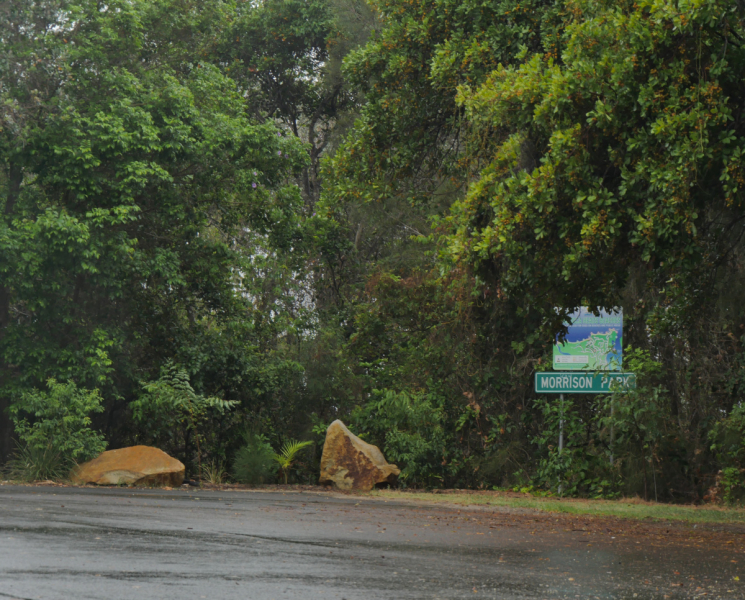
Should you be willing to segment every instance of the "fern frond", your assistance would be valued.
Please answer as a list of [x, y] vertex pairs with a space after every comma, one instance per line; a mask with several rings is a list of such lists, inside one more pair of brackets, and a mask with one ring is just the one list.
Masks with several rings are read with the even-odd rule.
[[273, 458], [279, 465], [283, 472], [285, 480], [287, 484], [287, 473], [298, 453], [308, 446], [312, 444], [312, 441], [305, 441], [301, 442], [296, 440], [288, 440], [282, 447], [279, 453], [275, 453]]

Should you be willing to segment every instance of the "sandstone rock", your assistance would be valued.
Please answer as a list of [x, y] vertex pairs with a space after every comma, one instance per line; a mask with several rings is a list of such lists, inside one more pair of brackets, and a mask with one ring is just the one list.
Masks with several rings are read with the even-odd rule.
[[381, 451], [375, 446], [365, 442], [350, 432], [340, 420], [336, 420], [328, 427], [320, 465], [321, 467], [320, 484], [332, 484], [336, 487], [344, 490], [353, 489], [370, 490], [376, 485], [384, 483], [393, 483], [396, 479], [400, 472], [397, 466], [387, 463]]
[[158, 485], [177, 487], [181, 485], [184, 479], [185, 467], [182, 463], [157, 448], [145, 446], [135, 446], [116, 450], [106, 451], [95, 459], [78, 466], [71, 472], [71, 479], [73, 483], [79, 484], [147, 486]]

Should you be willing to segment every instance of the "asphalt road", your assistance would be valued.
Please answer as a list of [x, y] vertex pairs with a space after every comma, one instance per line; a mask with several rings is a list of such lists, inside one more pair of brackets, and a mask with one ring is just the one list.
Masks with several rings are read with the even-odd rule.
[[586, 534], [582, 531], [530, 526], [530, 519], [492, 510], [472, 510], [315, 493], [50, 488], [1, 485], [0, 490], [0, 599], [203, 599], [216, 600], [347, 599], [445, 599], [468, 598], [532, 599], [573, 598], [589, 599], [744, 598], [745, 587], [734, 579], [742, 569], [742, 556], [721, 548], [665, 547], [647, 541]]

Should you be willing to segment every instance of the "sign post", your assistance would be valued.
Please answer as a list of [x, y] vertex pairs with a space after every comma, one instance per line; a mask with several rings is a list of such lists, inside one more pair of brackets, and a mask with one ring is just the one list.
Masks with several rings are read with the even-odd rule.
[[[556, 340], [553, 349], [553, 372], [535, 372], [535, 393], [560, 394], [559, 453], [563, 453], [564, 443], [564, 394], [611, 394], [627, 392], [636, 388], [636, 374], [621, 372], [622, 365], [623, 315], [620, 307], [610, 313], [604, 310], [597, 311], [597, 316], [588, 307], [581, 307], [569, 316], [570, 323], [567, 328], [567, 333], [563, 341]], [[611, 447], [610, 464], [613, 465], [613, 452]], [[560, 480], [558, 490], [562, 494], [562, 486]], [[613, 442], [613, 432], [611, 428], [611, 446]]]
[[[563, 452], [564, 426], [564, 397], [563, 392], [560, 396], [560, 417], [559, 448], [559, 453], [560, 457]], [[559, 495], [561, 496], [563, 491], [563, 487], [560, 480], [558, 490]]]

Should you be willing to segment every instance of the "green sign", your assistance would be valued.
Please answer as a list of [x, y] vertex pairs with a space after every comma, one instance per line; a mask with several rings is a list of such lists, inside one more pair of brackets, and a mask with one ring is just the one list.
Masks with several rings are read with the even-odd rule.
[[636, 378], [634, 373], [588, 373], [566, 372], [537, 372], [535, 376], [535, 393], [571, 393], [602, 394], [623, 392], [636, 388]]

